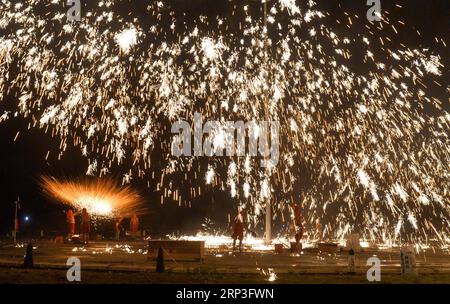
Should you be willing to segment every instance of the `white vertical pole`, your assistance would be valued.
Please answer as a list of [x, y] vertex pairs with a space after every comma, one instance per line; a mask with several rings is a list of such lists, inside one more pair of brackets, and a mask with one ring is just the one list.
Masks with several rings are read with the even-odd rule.
[[[269, 196], [266, 200], [265, 225], [265, 241], [266, 245], [271, 245], [271, 205], [270, 190], [269, 192]], [[265, 32], [265, 56], [264, 54], [265, 62], [265, 68], [268, 68], [267, 62], [268, 52], [268, 43], [267, 38], [268, 40], [267, 17], [267, 0], [262, 0], [264, 5], [264, 24]], [[265, 114], [266, 122], [269, 123], [268, 98], [267, 90], [265, 90]], [[266, 73], [267, 78], [269, 71], [267, 69]], [[266, 158], [267, 152], [265, 156]], [[267, 178], [267, 173], [266, 176]]]

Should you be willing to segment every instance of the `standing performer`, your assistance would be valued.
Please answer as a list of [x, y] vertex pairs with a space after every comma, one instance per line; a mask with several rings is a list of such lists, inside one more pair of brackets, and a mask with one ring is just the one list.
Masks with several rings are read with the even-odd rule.
[[67, 211], [66, 215], [66, 219], [68, 230], [68, 234], [67, 238], [70, 243], [72, 240], [72, 238], [75, 233], [75, 215], [72, 209], [71, 208]]
[[122, 228], [121, 224], [122, 224], [123, 219], [124, 218], [120, 217], [116, 219], [115, 226], [115, 238], [118, 242], [120, 239], [120, 235]]
[[232, 234], [233, 242], [233, 252], [236, 248], [236, 240], [239, 239], [239, 251], [242, 252], [243, 246], [242, 242], [244, 237], [244, 216], [241, 208], [239, 206], [238, 211], [238, 213], [235, 218], [234, 220], [233, 235]]
[[88, 242], [89, 244], [90, 225], [90, 216], [85, 207], [82, 209], [81, 220], [81, 230], [83, 243], [87, 244]]
[[316, 236], [318, 241], [321, 241], [322, 228], [321, 225], [319, 218], [317, 218], [316, 221]]
[[134, 213], [130, 221], [130, 231], [133, 236], [137, 233], [139, 226], [139, 219], [137, 215], [135, 214]]
[[295, 239], [297, 246], [297, 248], [300, 252], [301, 248], [300, 246], [301, 246], [300, 242], [303, 237], [304, 232], [304, 228], [302, 222], [302, 217], [300, 213], [300, 209], [298, 205], [291, 205], [293, 213], [293, 222], [295, 229]]

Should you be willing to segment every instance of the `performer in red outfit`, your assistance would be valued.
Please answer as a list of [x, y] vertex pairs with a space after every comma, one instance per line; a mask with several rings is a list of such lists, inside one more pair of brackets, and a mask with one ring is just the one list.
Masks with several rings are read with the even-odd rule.
[[75, 233], [75, 215], [72, 209], [69, 209], [66, 214], [66, 220], [68, 227], [68, 241], [71, 241], [73, 236]]
[[81, 230], [83, 241], [83, 242], [87, 244], [89, 242], [90, 228], [90, 216], [86, 208], [83, 208], [81, 216]]
[[238, 238], [239, 240], [239, 251], [242, 251], [242, 244], [244, 236], [244, 216], [242, 211], [241, 208], [238, 208], [238, 213], [235, 218], [234, 220], [233, 235], [232, 234], [233, 242], [233, 250], [237, 249], [236, 248], [236, 242]]
[[291, 205], [292, 215], [292, 219], [290, 227], [292, 227], [292, 232], [293, 232], [296, 244], [296, 250], [301, 251], [301, 239], [303, 238], [304, 232], [304, 228], [302, 222], [303, 221], [302, 216], [300, 212], [300, 208], [298, 205], [292, 204]]
[[130, 232], [134, 235], [138, 231], [139, 223], [139, 219], [137, 215], [135, 214], [134, 213], [130, 221]]

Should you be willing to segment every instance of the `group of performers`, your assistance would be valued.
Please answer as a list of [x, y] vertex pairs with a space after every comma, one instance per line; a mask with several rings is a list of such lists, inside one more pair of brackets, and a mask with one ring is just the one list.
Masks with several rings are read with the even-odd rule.
[[[295, 239], [296, 247], [301, 251], [301, 241], [304, 235], [303, 219], [301, 214], [299, 205], [295, 204], [290, 204], [291, 218], [289, 225], [289, 239]], [[232, 226], [233, 251], [237, 250], [243, 251], [243, 242], [247, 216], [245, 211], [240, 206], [233, 221]], [[83, 209], [81, 213], [81, 233], [84, 244], [89, 241], [90, 225], [90, 217], [86, 209]], [[71, 209], [69, 209], [66, 215], [66, 219], [68, 226], [68, 239], [71, 240], [75, 232], [75, 215], [78, 215]], [[138, 230], [139, 220], [136, 214], [133, 214], [130, 221], [130, 232], [135, 234]], [[123, 218], [117, 218], [115, 225], [115, 236], [116, 240], [120, 240], [120, 233], [123, 228], [122, 225]], [[239, 239], [238, 248], [236, 244]], [[317, 222], [316, 226], [320, 224]]]
[[[115, 224], [115, 238], [117, 241], [120, 240], [125, 231], [125, 226], [124, 228], [123, 223], [124, 217], [120, 217], [116, 219]], [[133, 214], [130, 219], [130, 221], [129, 232], [131, 236], [135, 237], [136, 235], [139, 231], [139, 219], [137, 215], [138, 214]]]
[[[67, 239], [70, 243], [75, 233], [75, 216], [81, 214], [81, 221], [79, 230], [82, 242], [87, 244], [89, 242], [90, 230], [90, 225], [91, 219], [88, 212], [85, 207], [80, 212], [76, 212], [72, 209], [70, 207], [66, 213], [66, 220], [68, 231]], [[131, 235], [135, 237], [138, 232], [139, 228], [139, 219], [137, 215], [133, 214], [130, 219], [130, 226], [129, 230]], [[124, 219], [125, 218], [121, 217], [116, 219], [115, 226], [115, 239], [120, 241], [121, 234], [125, 229], [122, 224]]]
[[[88, 213], [86, 207], [81, 210], [81, 216], [80, 233], [82, 241], [82, 242], [87, 244], [89, 242], [90, 228], [90, 214]], [[80, 212], [74, 212], [73, 209], [69, 208], [69, 209], [66, 213], [66, 219], [68, 230], [67, 240], [71, 243], [73, 237], [75, 233], [75, 216], [79, 214], [80, 214]]]
[[[291, 218], [289, 225], [289, 239], [294, 239], [298, 250], [301, 250], [301, 241], [304, 235], [303, 219], [301, 214], [299, 205], [295, 204], [290, 204]], [[234, 252], [237, 248], [236, 245], [238, 239], [239, 241], [238, 251], [243, 251], [243, 246], [244, 230], [246, 223], [246, 212], [239, 206], [237, 213], [233, 221], [232, 235], [233, 243], [233, 248]], [[317, 228], [320, 223], [316, 223]]]

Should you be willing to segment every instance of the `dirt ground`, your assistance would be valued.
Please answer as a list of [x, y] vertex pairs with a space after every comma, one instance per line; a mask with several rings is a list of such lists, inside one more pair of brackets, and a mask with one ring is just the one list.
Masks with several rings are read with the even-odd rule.
[[[230, 274], [210, 273], [198, 271], [194, 271], [186, 273], [174, 273], [168, 272], [161, 274], [149, 272], [87, 271], [81, 272], [81, 284], [154, 284], [177, 283], [182, 282], [188, 284], [199, 284], [204, 283], [221, 284], [238, 283], [242, 284], [257, 283], [271, 283], [264, 276], [253, 274]], [[68, 284], [65, 270], [51, 269], [31, 269], [9, 268], [0, 268], [0, 283], [5, 284], [27, 284], [31, 283], [48, 284]], [[315, 275], [305, 274], [288, 273], [284, 274], [278, 274], [276, 280], [272, 283], [293, 284], [369, 284], [364, 274], [352, 275]], [[381, 277], [381, 284], [448, 284], [450, 281], [450, 274], [428, 274], [420, 275], [416, 278], [405, 278], [400, 275], [387, 274]]]
[[[416, 255], [417, 269], [420, 275], [416, 278], [405, 278], [400, 275], [400, 257], [397, 249], [385, 250], [367, 249], [363, 252], [358, 252], [355, 258], [357, 275], [346, 275], [348, 268], [348, 253], [340, 252], [333, 254], [322, 253], [315, 250], [306, 250], [299, 255], [283, 253], [248, 251], [241, 253], [234, 253], [227, 249], [221, 251], [207, 250], [203, 262], [174, 261], [168, 254], [165, 258], [166, 273], [160, 274], [155, 273], [156, 262], [148, 258], [146, 251], [147, 242], [120, 243], [108, 242], [93, 242], [85, 246], [70, 244], [57, 244], [41, 241], [34, 244], [33, 254], [35, 268], [30, 270], [23, 269], [25, 246], [13, 246], [7, 243], [0, 247], [0, 283], [22, 283], [61, 284], [68, 283], [66, 276], [67, 267], [66, 263], [69, 256], [80, 259], [82, 283], [88, 284], [103, 283], [123, 284], [128, 283], [209, 283], [226, 284], [265, 283], [310, 284], [318, 283], [329, 284], [367, 284], [366, 273], [368, 269], [366, 262], [369, 258], [375, 256], [379, 258], [381, 263], [381, 283], [417, 283], [421, 284], [436, 283], [450, 284], [450, 260], [448, 252], [422, 252]], [[276, 276], [272, 282], [268, 280], [267, 272], [274, 272]]]

